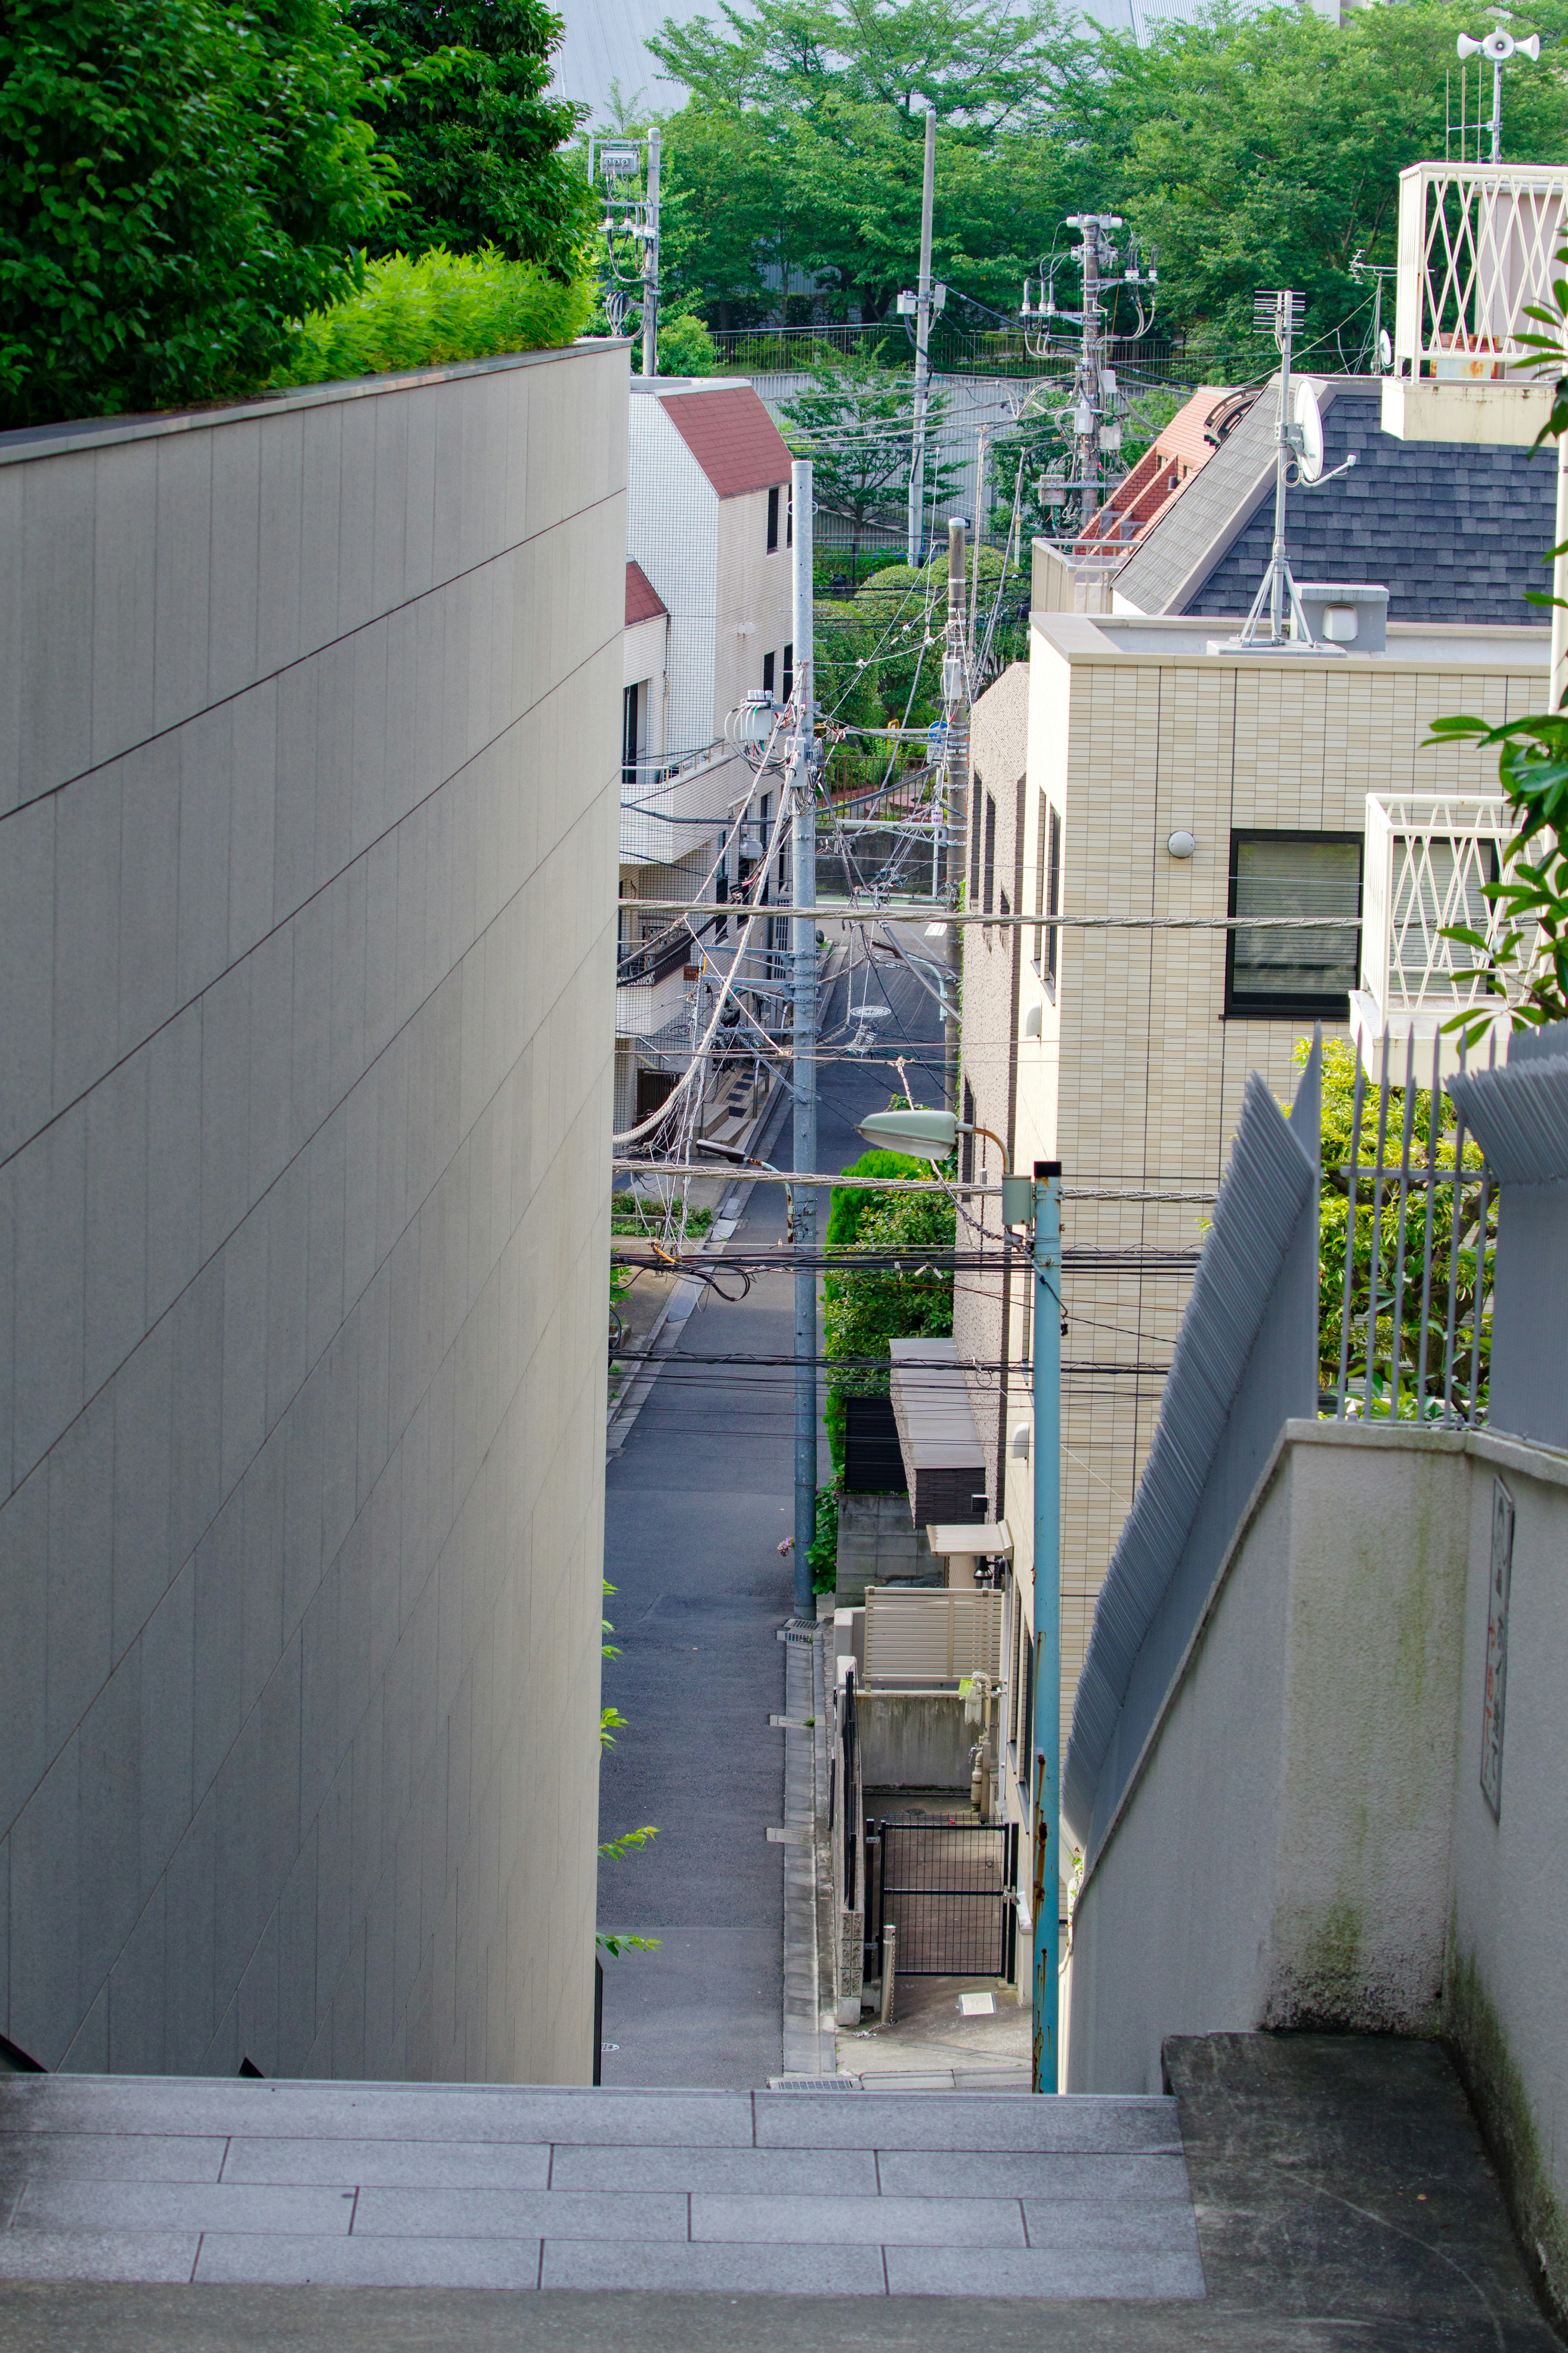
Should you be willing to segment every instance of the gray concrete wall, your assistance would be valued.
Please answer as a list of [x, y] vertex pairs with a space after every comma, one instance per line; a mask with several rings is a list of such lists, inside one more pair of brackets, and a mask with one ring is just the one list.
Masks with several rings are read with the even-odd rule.
[[1163, 2037], [1266, 2027], [1429, 2033], [1439, 2024], [1448, 1908], [1449, 1859], [1468, 1541], [1464, 1437], [1293, 1420], [1231, 1547], [1203, 1623], [1077, 1904], [1069, 2003], [1069, 2087], [1128, 2091], [1158, 2087]]
[[905, 1788], [961, 1791], [967, 1804], [972, 1771], [971, 1751], [977, 1734], [964, 1723], [964, 1701], [955, 1693], [872, 1689], [860, 1685], [857, 1694], [862, 1782], [868, 1789]]
[[[1454, 1798], [1450, 1936], [1444, 1999], [1444, 2034], [1458, 2059], [1502, 2171], [1523, 2246], [1536, 2256], [1560, 2326], [1568, 2315], [1568, 2045], [1563, 2024], [1568, 1996], [1568, 1779], [1563, 1768], [1563, 1722], [1568, 1698], [1568, 1460], [1523, 1443], [1478, 1433], [1468, 1440], [1469, 1570], [1467, 1586]], [[1487, 1652], [1493, 1484], [1500, 1479], [1515, 1508], [1500, 1810], [1495, 1819], [1480, 1787], [1480, 1754]]]
[[47, 2068], [389, 2076], [584, 2080], [591, 2061], [605, 1289], [626, 395], [625, 353], [587, 346], [196, 414], [0, 438], [0, 2031]]

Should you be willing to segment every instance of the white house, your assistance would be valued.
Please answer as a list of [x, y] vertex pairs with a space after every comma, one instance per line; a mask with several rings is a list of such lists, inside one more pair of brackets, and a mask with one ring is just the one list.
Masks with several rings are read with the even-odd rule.
[[[782, 770], [776, 763], [759, 772], [725, 733], [750, 693], [770, 693], [782, 709], [792, 687], [790, 452], [749, 382], [635, 378], [631, 416], [622, 751], [622, 898], [722, 897], [752, 879], [777, 810]], [[701, 1024], [698, 1018], [736, 951], [734, 926], [722, 922], [698, 933], [657, 913], [640, 920], [630, 909], [623, 915], [617, 1009], [616, 1126], [622, 1130], [657, 1108], [682, 1068]], [[737, 1045], [752, 1015], [776, 1028], [779, 1010], [771, 924], [753, 933]], [[704, 1124], [722, 1124], [734, 1076], [732, 1065], [709, 1075]], [[769, 895], [784, 895], [782, 871], [768, 878]]]

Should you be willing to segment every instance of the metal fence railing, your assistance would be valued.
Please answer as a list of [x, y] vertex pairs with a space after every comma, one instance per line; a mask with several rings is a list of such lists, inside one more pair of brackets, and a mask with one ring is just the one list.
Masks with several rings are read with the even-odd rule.
[[[1476, 1425], [1486, 1419], [1490, 1357], [1492, 1283], [1498, 1219], [1496, 1179], [1459, 1107], [1444, 1088], [1444, 1065], [1454, 1040], [1441, 1034], [1420, 1041], [1411, 1033], [1371, 1058], [1382, 1075], [1373, 1081], [1358, 1054], [1346, 1136], [1329, 1132], [1325, 1147], [1320, 1356], [1321, 1408], [1339, 1419], [1411, 1420], [1450, 1426]], [[1498, 1058], [1495, 1030], [1479, 1051], [1473, 1067], [1489, 1070]]]

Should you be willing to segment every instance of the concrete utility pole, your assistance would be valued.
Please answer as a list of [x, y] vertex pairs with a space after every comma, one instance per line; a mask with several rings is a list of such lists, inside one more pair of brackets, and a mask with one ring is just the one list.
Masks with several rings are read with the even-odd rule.
[[659, 248], [660, 164], [660, 132], [656, 126], [648, 133], [646, 189], [646, 214], [642, 272], [644, 280], [642, 309], [643, 370], [645, 379], [657, 375]]
[[926, 420], [930, 369], [929, 346], [932, 303], [932, 244], [936, 115], [929, 107], [925, 117], [920, 263], [915, 305], [916, 325], [911, 464], [909, 493], [906, 560], [912, 565], [920, 562], [924, 548], [923, 518]]
[[1098, 508], [1100, 481], [1100, 438], [1102, 405], [1100, 265], [1100, 216], [1082, 216], [1069, 219], [1068, 226], [1079, 226], [1082, 238], [1082, 336], [1075, 418], [1075, 470], [1080, 488], [1080, 522], [1086, 522]]
[[1035, 1275], [1032, 1324], [1035, 1666], [1032, 1733], [1033, 2091], [1051, 2094], [1060, 2089], [1058, 2038], [1060, 1825], [1060, 1337], [1062, 1297], [1059, 1213], [1061, 1163], [1037, 1162], [1034, 1168], [1032, 1242]]
[[[794, 1167], [815, 1172], [817, 1163], [816, 1042], [817, 1000], [816, 889], [813, 523], [813, 469], [809, 460], [792, 464], [793, 556], [794, 712], [788, 769], [794, 849], [793, 989]], [[802, 1258], [795, 1275], [795, 1605], [796, 1620], [816, 1623], [816, 1605], [810, 1554], [815, 1536], [817, 1472], [817, 1273], [811, 1262], [816, 1250], [817, 1193], [810, 1185], [793, 1187], [794, 1240]]]
[[[944, 845], [943, 901], [953, 907], [962, 874], [969, 774], [968, 627], [966, 603], [966, 520], [949, 518], [948, 607], [942, 664], [942, 691], [945, 725], [941, 807], [935, 814]], [[943, 943], [947, 976], [943, 1018], [944, 1051], [944, 1093], [948, 1109], [959, 1115], [959, 1032], [958, 1006], [962, 938], [957, 925], [949, 923]]]

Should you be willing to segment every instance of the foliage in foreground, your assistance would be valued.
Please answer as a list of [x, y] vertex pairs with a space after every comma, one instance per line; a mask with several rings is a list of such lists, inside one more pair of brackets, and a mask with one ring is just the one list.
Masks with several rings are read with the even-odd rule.
[[[1434, 721], [1435, 740], [1471, 740], [1500, 749], [1500, 782], [1516, 820], [1515, 831], [1502, 856], [1500, 876], [1482, 888], [1503, 918], [1497, 937], [1490, 942], [1476, 929], [1459, 926], [1444, 934], [1476, 953], [1477, 967], [1459, 977], [1485, 981], [1492, 997], [1516, 990], [1510, 1025], [1518, 1030], [1568, 1019], [1568, 711], [1527, 714], [1495, 728], [1470, 715]], [[1557, 371], [1552, 408], [1536, 443], [1568, 434], [1568, 278], [1558, 276], [1547, 304], [1527, 306], [1541, 330], [1521, 335], [1542, 372]], [[1477, 1044], [1488, 1027], [1482, 1009], [1447, 1024]], [[1557, 601], [1552, 594], [1531, 591], [1531, 601], [1550, 607]], [[1556, 255], [1559, 271], [1568, 270], [1567, 244]], [[1566, 543], [1548, 551], [1548, 561], [1568, 550]]]
[[374, 61], [327, 0], [13, 0], [0, 15], [0, 427], [196, 403], [247, 391], [266, 380], [289, 352], [296, 320], [355, 289], [361, 248], [387, 217], [387, 179], [361, 111]]
[[510, 260], [492, 249], [470, 257], [435, 249], [415, 258], [397, 255], [367, 265], [363, 287], [345, 300], [306, 318], [295, 355], [273, 378], [279, 386], [329, 382], [362, 375], [453, 364], [513, 352], [556, 347], [572, 342], [582, 330], [591, 305], [591, 293], [581, 280], [562, 284], [537, 263]]
[[[644, 1849], [658, 1834], [657, 1826], [643, 1826], [600, 1843], [597, 1850], [600, 1861], [622, 1861], [630, 1853]], [[616, 1958], [628, 1952], [658, 1950], [661, 1940], [622, 1931], [599, 1931], [595, 1938], [597, 1948]], [[614, 1746], [616, 1733], [626, 1728], [626, 1721], [613, 1705], [601, 1709], [600, 1745], [602, 1750]], [[602, 1655], [609, 1661], [620, 1656], [619, 1648], [606, 1640], [602, 1641]], [[615, 1630], [610, 1620], [603, 1619], [602, 1636], [606, 1637]], [[616, 1588], [605, 1579], [603, 1588], [606, 1597], [612, 1596]]]

